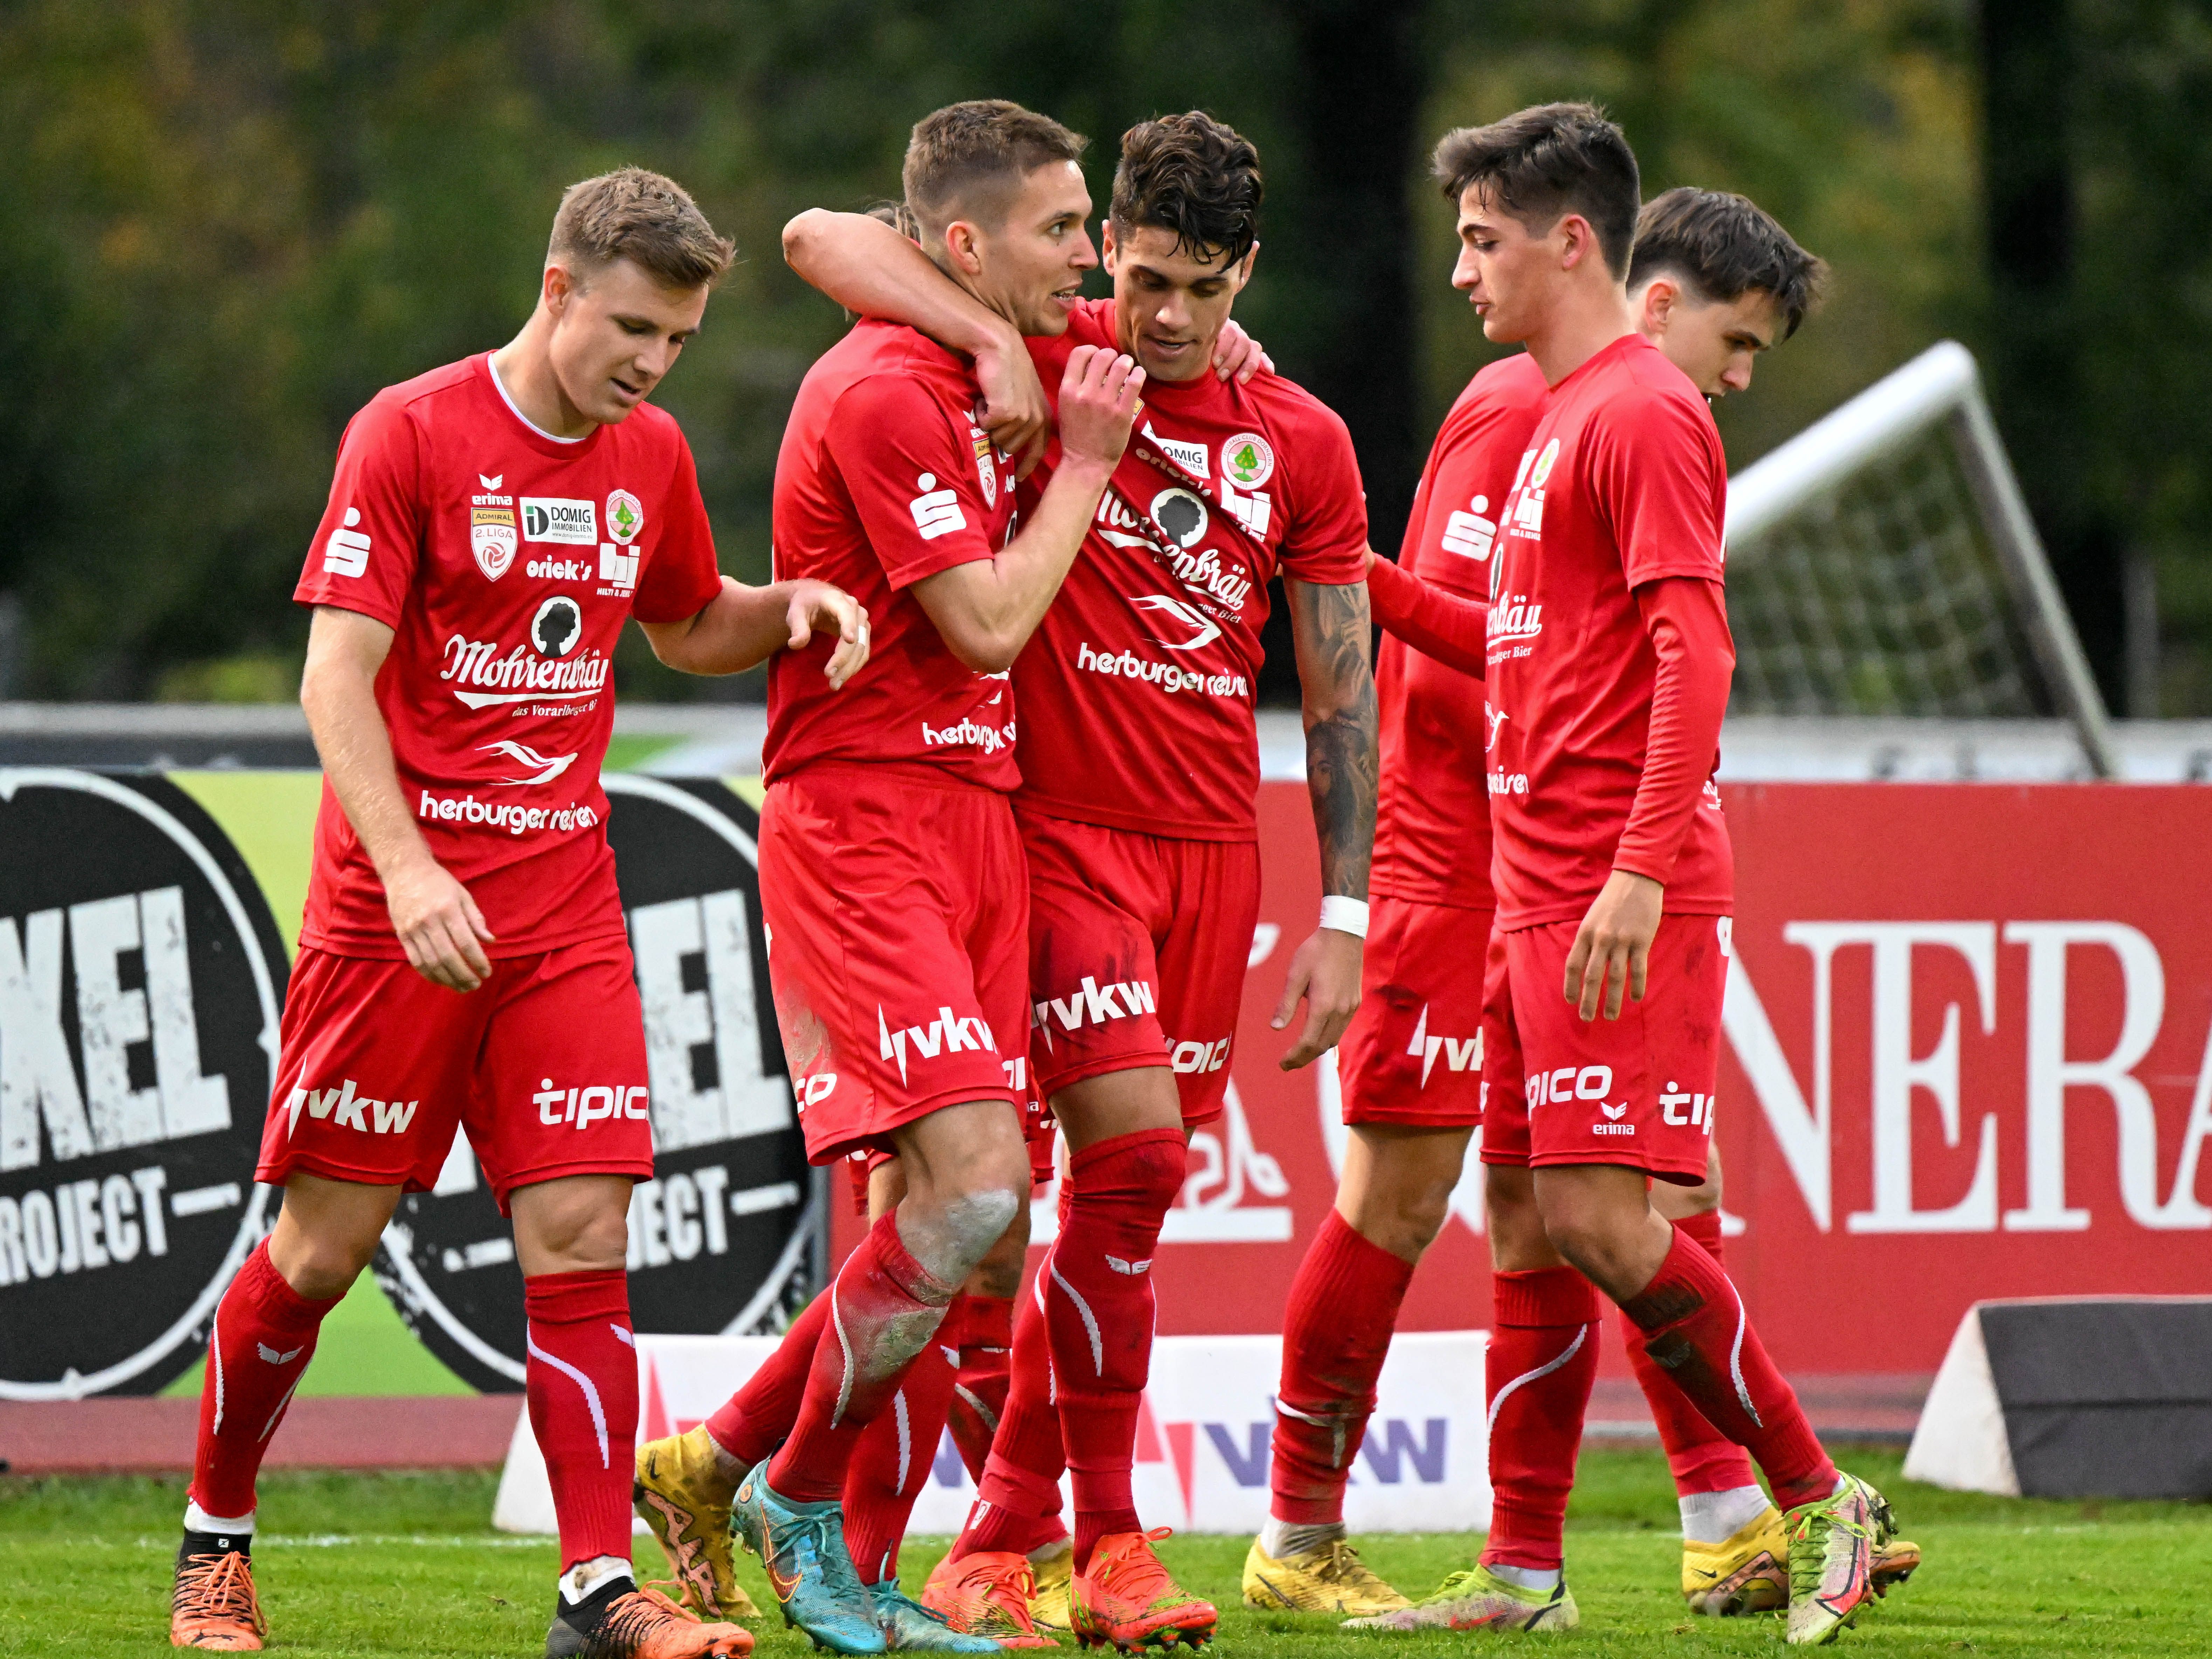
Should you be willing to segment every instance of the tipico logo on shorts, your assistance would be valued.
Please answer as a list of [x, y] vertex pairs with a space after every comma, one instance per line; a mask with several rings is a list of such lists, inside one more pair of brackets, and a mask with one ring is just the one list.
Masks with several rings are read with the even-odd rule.
[[1613, 1069], [1601, 1064], [1576, 1067], [1571, 1066], [1531, 1073], [1523, 1083], [1531, 1111], [1542, 1104], [1595, 1103], [1601, 1116], [1592, 1123], [1591, 1131], [1595, 1135], [1632, 1137], [1638, 1133], [1635, 1124], [1620, 1121], [1628, 1114], [1630, 1103], [1626, 1099], [1616, 1104], [1605, 1101], [1613, 1081]]
[[580, 1132], [602, 1121], [621, 1119], [650, 1121], [650, 1091], [646, 1086], [621, 1085], [560, 1087], [551, 1078], [544, 1078], [532, 1098], [540, 1124], [549, 1127], [568, 1124]]
[[959, 1017], [948, 1006], [940, 1006], [936, 1018], [925, 1025], [917, 1024], [890, 1028], [881, 1004], [878, 1010], [880, 1042], [879, 1059], [896, 1060], [902, 1085], [908, 1080], [908, 1052], [910, 1045], [918, 1060], [962, 1052], [997, 1052], [994, 1036], [988, 1025], [979, 1017]]

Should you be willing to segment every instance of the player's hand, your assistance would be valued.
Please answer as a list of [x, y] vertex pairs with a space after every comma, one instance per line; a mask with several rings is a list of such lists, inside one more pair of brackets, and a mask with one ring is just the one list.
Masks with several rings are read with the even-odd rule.
[[1059, 398], [1059, 427], [1063, 454], [1070, 462], [1090, 462], [1109, 471], [1118, 463], [1125, 449], [1138, 409], [1146, 373], [1127, 356], [1102, 348], [1079, 346], [1070, 354]]
[[1271, 357], [1251, 335], [1238, 324], [1232, 320], [1225, 323], [1218, 337], [1212, 364], [1219, 380], [1225, 382], [1233, 376], [1239, 384], [1245, 384], [1263, 369], [1273, 374], [1274, 368]]
[[1291, 963], [1284, 990], [1270, 1024], [1278, 1031], [1286, 1027], [1301, 997], [1307, 1001], [1306, 1022], [1297, 1042], [1280, 1058], [1279, 1066], [1285, 1071], [1301, 1068], [1335, 1046], [1360, 1003], [1363, 942], [1358, 936], [1331, 928], [1319, 928], [1299, 946]]
[[1564, 994], [1585, 1022], [1595, 1018], [1601, 1007], [1606, 1018], [1617, 1019], [1623, 1007], [1623, 993], [1640, 1001], [1645, 994], [1650, 952], [1663, 913], [1664, 886], [1650, 878], [1616, 868], [1583, 918], [1565, 963]]
[[1019, 336], [1009, 331], [1007, 337], [974, 354], [973, 368], [984, 403], [979, 422], [997, 448], [1013, 458], [1015, 478], [1024, 478], [1043, 455], [1051, 422], [1051, 409], [1032, 360]]
[[839, 689], [866, 662], [870, 651], [870, 625], [865, 606], [842, 589], [818, 580], [802, 579], [793, 582], [787, 612], [791, 651], [805, 649], [816, 628], [835, 631], [839, 641], [824, 669], [832, 688]]
[[491, 975], [491, 965], [480, 942], [495, 939], [476, 903], [463, 884], [428, 854], [386, 879], [388, 913], [412, 968], [433, 982], [464, 993], [477, 988]]

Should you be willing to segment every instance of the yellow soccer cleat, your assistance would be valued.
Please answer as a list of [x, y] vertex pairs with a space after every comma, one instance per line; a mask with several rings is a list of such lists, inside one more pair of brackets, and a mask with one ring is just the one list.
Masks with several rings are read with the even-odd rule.
[[1788, 1538], [1781, 1513], [1771, 1506], [1720, 1544], [1684, 1541], [1681, 1573], [1683, 1595], [1692, 1612], [1707, 1616], [1723, 1617], [1773, 1611], [1786, 1606], [1789, 1601]]
[[1031, 1624], [1038, 1632], [1052, 1638], [1073, 1635], [1071, 1599], [1073, 1576], [1073, 1540], [1064, 1539], [1058, 1551], [1041, 1560], [1031, 1558], [1035, 1586], [1029, 1609]]
[[1378, 1614], [1343, 1621], [1346, 1628], [1401, 1631], [1494, 1629], [1544, 1632], [1571, 1631], [1579, 1626], [1578, 1608], [1563, 1578], [1549, 1591], [1522, 1588], [1497, 1577], [1479, 1565], [1449, 1575], [1434, 1594], [1419, 1603]]
[[714, 1449], [702, 1425], [684, 1434], [646, 1443], [636, 1453], [633, 1492], [634, 1506], [658, 1540], [681, 1592], [682, 1604], [700, 1620], [709, 1624], [757, 1616], [760, 1610], [734, 1578], [731, 1509], [736, 1485], [721, 1474]]
[[1256, 1538], [1248, 1552], [1242, 1579], [1243, 1599], [1247, 1608], [1331, 1613], [1343, 1617], [1368, 1617], [1412, 1607], [1409, 1600], [1364, 1565], [1357, 1550], [1340, 1536], [1314, 1551], [1282, 1559], [1267, 1556]]
[[1907, 1580], [1921, 1565], [1921, 1549], [1917, 1543], [1892, 1536], [1885, 1541], [1877, 1541], [1872, 1553], [1872, 1584], [1877, 1595], [1886, 1596], [1891, 1588]]

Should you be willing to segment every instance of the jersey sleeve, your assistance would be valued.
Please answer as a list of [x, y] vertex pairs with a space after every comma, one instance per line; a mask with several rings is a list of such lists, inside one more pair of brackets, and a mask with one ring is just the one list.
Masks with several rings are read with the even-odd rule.
[[[1368, 526], [1363, 483], [1348, 429], [1333, 411], [1315, 404], [1295, 431], [1297, 476], [1279, 562], [1287, 575], [1314, 583], [1345, 586], [1365, 579]], [[1277, 473], [1285, 469], [1279, 457]]]
[[1402, 566], [1378, 557], [1368, 563], [1366, 578], [1373, 618], [1384, 630], [1427, 657], [1480, 679], [1486, 678], [1488, 604], [1453, 592], [1405, 570]]
[[684, 621], [697, 614], [721, 592], [720, 576], [710, 526], [698, 486], [695, 461], [680, 430], [675, 434], [676, 465], [661, 506], [659, 538], [651, 548], [631, 610], [641, 623], [660, 623]]
[[421, 495], [420, 434], [403, 404], [380, 398], [358, 412], [343, 433], [326, 510], [317, 529], [293, 598], [300, 604], [349, 609], [396, 628], [419, 562], [425, 507]]
[[1703, 404], [1648, 387], [1615, 399], [1591, 422], [1586, 462], [1593, 499], [1609, 524], [1621, 555], [1625, 580], [1631, 589], [1671, 576], [1691, 576], [1719, 582], [1723, 577], [1722, 540], [1726, 483], [1725, 465], [1717, 432]]
[[1631, 813], [1615, 850], [1613, 867], [1646, 876], [1665, 885], [1671, 880], [1678, 854], [1707, 781], [1717, 768], [1721, 728], [1735, 662], [1723, 590], [1718, 582], [1692, 579], [1659, 580], [1636, 589], [1635, 598], [1657, 658], [1644, 759]]
[[857, 382], [841, 396], [826, 427], [825, 447], [842, 477], [866, 537], [896, 591], [948, 568], [993, 556], [971, 445], [955, 434], [949, 413], [925, 381], [903, 374], [878, 374]]

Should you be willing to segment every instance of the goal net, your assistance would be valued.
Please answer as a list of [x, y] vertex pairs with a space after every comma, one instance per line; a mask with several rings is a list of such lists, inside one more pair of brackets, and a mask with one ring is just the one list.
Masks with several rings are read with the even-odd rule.
[[1736, 476], [1730, 483], [1727, 527], [1729, 611], [1738, 659], [1729, 713], [1746, 715], [1906, 716], [1956, 719], [2063, 717], [2073, 722], [2092, 771], [2111, 776], [2117, 771], [2106, 716], [1984, 401], [1974, 360], [1962, 345], [1938, 343]]

